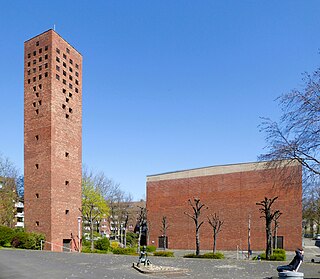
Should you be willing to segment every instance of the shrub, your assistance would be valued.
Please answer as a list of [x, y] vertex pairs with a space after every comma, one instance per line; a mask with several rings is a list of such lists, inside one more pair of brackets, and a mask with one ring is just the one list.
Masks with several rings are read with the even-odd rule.
[[201, 255], [197, 255], [193, 253], [192, 254], [188, 254], [183, 256], [185, 258], [194, 258], [211, 259], [224, 259], [224, 254], [220, 252], [215, 252], [217, 253], [206, 253]]
[[82, 251], [84, 253], [91, 253], [91, 249], [90, 246], [82, 246], [81, 252]]
[[[153, 246], [149, 245], [151, 246], [146, 246], [146, 252], [148, 253], [152, 253], [156, 251], [156, 246]], [[142, 246], [140, 249], [142, 250]]]
[[112, 242], [111, 243], [111, 247], [112, 249], [119, 248], [120, 244], [119, 242], [114, 241]]
[[0, 246], [8, 246], [9, 243], [10, 245], [13, 235], [14, 237], [14, 230], [8, 227], [2, 226], [0, 226]]
[[117, 247], [119, 248], [113, 248], [112, 250], [113, 254], [126, 255], [136, 255], [136, 251], [135, 249], [131, 247], [123, 248]]
[[[286, 259], [286, 253], [284, 249], [275, 249], [274, 248], [273, 253], [270, 257], [270, 260], [273, 261], [285, 261]], [[260, 254], [261, 261], [262, 260], [266, 260], [266, 255], [267, 254], [264, 253]], [[252, 259], [256, 260], [258, 259], [258, 258], [257, 256]]]
[[174, 252], [170, 251], [156, 251], [152, 254], [155, 256], [166, 257], [174, 257]]
[[96, 241], [95, 241], [94, 245], [95, 249], [106, 251], [108, 251], [110, 247], [110, 242], [108, 238], [104, 237], [100, 239]]
[[127, 232], [126, 237], [126, 245], [132, 247], [133, 247], [137, 246], [138, 242], [138, 234], [137, 234], [133, 232]]
[[45, 239], [44, 235], [36, 233], [28, 233], [21, 231], [19, 231], [15, 233], [11, 241], [11, 243], [12, 247], [17, 248], [28, 249], [39, 250], [41, 247], [41, 240], [45, 240]]

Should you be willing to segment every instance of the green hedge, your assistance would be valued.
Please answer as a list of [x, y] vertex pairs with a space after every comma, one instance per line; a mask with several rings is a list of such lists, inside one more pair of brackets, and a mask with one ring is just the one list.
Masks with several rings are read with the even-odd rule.
[[[286, 259], [286, 253], [284, 249], [275, 249], [274, 248], [273, 253], [270, 257], [270, 260], [273, 261], [285, 261]], [[266, 255], [267, 254], [264, 253], [260, 254], [261, 261], [262, 260], [266, 260]], [[256, 260], [258, 259], [258, 258], [257, 256], [252, 259]]]
[[106, 251], [108, 251], [110, 248], [110, 242], [108, 238], [104, 237], [95, 241], [94, 245], [95, 249]]
[[155, 256], [166, 257], [174, 257], [174, 252], [170, 251], [156, 251], [152, 254]]
[[22, 229], [12, 229], [4, 226], [0, 226], [0, 246], [12, 247], [16, 248], [29, 249], [39, 250], [41, 247], [41, 240], [45, 240], [44, 234], [32, 233], [23, 232], [25, 231]]
[[185, 258], [193, 258], [210, 259], [224, 259], [224, 254], [220, 252], [215, 252], [217, 253], [206, 253], [201, 255], [197, 255], [193, 253], [192, 254], [188, 254], [183, 256]]
[[[146, 246], [146, 252], [148, 253], [152, 253], [156, 251], [156, 246], [153, 246], [149, 245], [151, 246]], [[141, 249], [142, 251], [142, 246]]]
[[136, 254], [136, 249], [134, 248], [129, 247], [125, 248], [121, 248], [119, 247], [117, 248], [112, 248], [112, 252], [113, 254], [126, 255], [136, 255], [137, 253]]

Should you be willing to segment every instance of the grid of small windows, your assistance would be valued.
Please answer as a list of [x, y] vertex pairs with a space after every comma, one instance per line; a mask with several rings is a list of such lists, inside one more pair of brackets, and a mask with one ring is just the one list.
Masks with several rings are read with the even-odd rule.
[[[35, 117], [36, 116], [40, 115], [41, 107], [43, 104], [41, 97], [42, 83], [36, 83], [37, 81], [40, 82], [45, 78], [49, 76], [47, 69], [48, 69], [48, 62], [44, 60], [48, 60], [48, 55], [49, 46], [40, 46], [40, 42], [38, 40], [35, 44], [35, 50], [27, 54], [27, 75], [29, 76], [34, 75], [26, 80], [28, 84], [34, 83], [32, 85], [32, 91], [34, 94], [34, 99], [31, 105], [34, 110]], [[31, 70], [31, 63], [34, 66]]]
[[[63, 50], [56, 48], [56, 59], [55, 57], [56, 63], [55, 67], [56, 69], [56, 79], [63, 83], [66, 87], [62, 88], [62, 92], [65, 96], [65, 101], [60, 105], [63, 111], [66, 119], [70, 119], [71, 115], [73, 114], [72, 103], [71, 101], [73, 97], [73, 89], [75, 93], [79, 93], [79, 87], [80, 83], [78, 79], [79, 77], [79, 65], [72, 60], [69, 56], [71, 51], [66, 47], [66, 54]], [[60, 66], [62, 61], [62, 67]], [[72, 67], [75, 66], [75, 69]], [[61, 75], [62, 72], [62, 77]]]

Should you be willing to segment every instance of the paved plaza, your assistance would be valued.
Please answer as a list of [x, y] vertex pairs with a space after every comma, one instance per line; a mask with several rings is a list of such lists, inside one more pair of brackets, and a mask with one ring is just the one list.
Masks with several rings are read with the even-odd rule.
[[[124, 256], [108, 254], [89, 254], [67, 253], [58, 253], [42, 251], [0, 249], [0, 279], [13, 279], [17, 278], [26, 279], [35, 279], [40, 278], [45, 279], [100, 278], [128, 279], [149, 278], [178, 278], [183, 279], [200, 278], [204, 279], [211, 278], [248, 278], [252, 279], [277, 278], [276, 266], [280, 264], [279, 262], [261, 262], [249, 260], [241, 260], [231, 259], [219, 260], [197, 259], [185, 259], [180, 257], [168, 258], [150, 257], [153, 264], [163, 266], [168, 266], [180, 268], [189, 270], [181, 274], [142, 274], [132, 268], [132, 263], [137, 261], [137, 257], [131, 256]], [[317, 263], [305, 262], [299, 270], [305, 274], [305, 279], [311, 279], [320, 278], [320, 264]]]

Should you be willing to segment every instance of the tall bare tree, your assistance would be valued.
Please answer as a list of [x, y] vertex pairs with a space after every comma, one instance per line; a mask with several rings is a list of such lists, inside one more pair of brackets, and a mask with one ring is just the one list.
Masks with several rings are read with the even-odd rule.
[[273, 222], [275, 216], [281, 212], [279, 210], [273, 211], [272, 210], [272, 206], [274, 202], [278, 199], [278, 197], [270, 198], [265, 197], [262, 201], [256, 203], [256, 205], [260, 206], [259, 210], [261, 214], [260, 218], [264, 218], [266, 222], [266, 259], [268, 259], [269, 260], [272, 253], [272, 220]]
[[207, 208], [200, 200], [199, 198], [193, 198], [193, 202], [190, 198], [188, 201], [189, 205], [192, 207], [193, 211], [193, 213], [191, 214], [187, 212], [184, 212], [185, 216], [186, 215], [193, 220], [195, 224], [196, 244], [196, 255], [199, 255], [200, 253], [200, 229], [202, 225], [205, 222], [200, 220], [201, 210], [204, 208], [208, 209]]
[[216, 243], [217, 237], [222, 228], [222, 226], [224, 223], [224, 221], [220, 219], [219, 215], [216, 213], [209, 215], [208, 217], [207, 215], [208, 221], [213, 230], [213, 253], [216, 253]]
[[[139, 215], [138, 213], [137, 223], [139, 227], [138, 247], [138, 253], [140, 253], [141, 238], [142, 236], [143, 230], [145, 230], [149, 229], [147, 227], [147, 211], [146, 207], [144, 207], [138, 206], [140, 210]], [[144, 232], [147, 233], [146, 231]]]
[[290, 92], [282, 95], [278, 99], [280, 105], [282, 110], [282, 115], [278, 123], [268, 118], [264, 118], [261, 127], [261, 131], [265, 132], [268, 152], [260, 156], [260, 159], [269, 161], [285, 159], [297, 160], [312, 174], [319, 178], [320, 172], [320, 95], [320, 69], [316, 69], [312, 74], [305, 73], [303, 79], [303, 86], [299, 89], [294, 89]]

